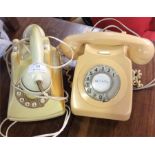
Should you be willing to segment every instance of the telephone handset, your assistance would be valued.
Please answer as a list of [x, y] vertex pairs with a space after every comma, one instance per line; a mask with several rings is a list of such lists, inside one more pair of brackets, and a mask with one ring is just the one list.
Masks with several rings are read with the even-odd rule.
[[[137, 64], [144, 64], [149, 62], [152, 58], [154, 54], [154, 45], [149, 40], [131, 35], [124, 33], [126, 32], [121, 33], [113, 32], [87, 32], [87, 33], [72, 35], [65, 38], [64, 41], [70, 45], [74, 50], [74, 57], [76, 60], [78, 56], [83, 54], [84, 52], [85, 44], [93, 44], [97, 46], [101, 45], [104, 46], [125, 46], [125, 44], [128, 48], [128, 56], [131, 60]], [[67, 48], [67, 47], [61, 44], [62, 45], [60, 45], [64, 53], [67, 57], [71, 58], [71, 53]]]
[[[133, 90], [132, 83], [132, 65], [131, 60], [138, 64], [146, 64], [151, 60], [154, 55], [154, 47], [152, 42], [146, 39], [138, 37], [123, 33], [111, 32], [88, 32], [82, 34], [72, 35], [65, 38], [64, 41], [70, 45], [74, 51], [74, 58], [77, 59], [77, 65], [75, 69], [74, 77], [72, 86], [71, 105], [72, 112], [76, 115], [95, 117], [111, 119], [118, 120], [129, 120], [132, 108], [132, 94]], [[67, 57], [71, 58], [71, 54], [65, 46], [61, 44], [60, 47], [64, 53]]]
[[63, 86], [61, 69], [51, 69], [46, 65], [59, 66], [60, 64], [60, 57], [58, 53], [55, 48], [51, 46], [50, 42], [48, 37], [46, 37], [42, 29], [38, 25], [32, 24], [26, 28], [23, 34], [23, 39], [24, 40], [20, 41], [16, 39], [13, 42], [14, 46], [13, 47], [13, 51], [11, 54], [11, 77], [10, 94], [8, 108], [7, 119], [14, 121], [34, 121], [47, 119], [59, 116], [65, 114], [65, 105], [64, 100], [55, 100], [43, 96], [42, 93], [46, 95], [53, 96], [63, 96], [64, 92]]

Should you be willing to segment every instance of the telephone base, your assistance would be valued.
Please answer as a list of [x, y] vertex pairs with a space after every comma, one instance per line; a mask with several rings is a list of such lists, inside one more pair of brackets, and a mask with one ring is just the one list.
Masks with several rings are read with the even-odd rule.
[[[122, 112], [122, 114], [117, 114], [117, 113], [115, 114], [113, 110], [113, 114], [112, 112], [111, 114], [109, 109], [111, 108], [107, 109], [94, 107], [95, 106], [87, 105], [86, 107], [86, 104], [84, 109], [81, 105], [81, 108], [73, 107], [71, 107], [72, 111], [73, 114], [75, 115], [88, 117], [97, 118], [107, 119], [121, 121], [125, 121], [129, 120], [131, 113], [131, 107], [129, 107], [129, 111], [125, 112], [127, 113], [123, 112], [125, 113]], [[87, 109], [89, 106], [89, 109], [96, 109], [94, 110], [96, 111], [92, 110], [91, 111]], [[106, 110], [108, 111], [109, 110], [109, 113], [103, 111], [107, 111]]]
[[[131, 114], [132, 106], [132, 65], [130, 60], [126, 57], [125, 52], [126, 49], [122, 46], [113, 47], [109, 47], [90, 45], [85, 45], [85, 54], [79, 57], [77, 65], [75, 70], [73, 84], [71, 102], [71, 108], [72, 112], [76, 115], [85, 116], [108, 119], [125, 121], [129, 119]], [[103, 50], [111, 52], [111, 54], [107, 56], [95, 55], [94, 52]], [[86, 59], [89, 60], [86, 63]]]
[[61, 116], [65, 114], [65, 111], [62, 111], [60, 112], [46, 116], [38, 117], [31, 118], [33, 117], [29, 118], [31, 119], [25, 118], [20, 117], [22, 118], [18, 118], [13, 116], [8, 116], [7, 118], [11, 121], [26, 122], [41, 121], [50, 119], [55, 118]]

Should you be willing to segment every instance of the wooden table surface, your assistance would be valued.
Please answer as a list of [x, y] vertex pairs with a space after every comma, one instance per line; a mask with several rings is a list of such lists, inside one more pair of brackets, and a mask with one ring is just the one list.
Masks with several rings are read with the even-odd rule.
[[[106, 136], [104, 137], [113, 136], [155, 136], [155, 88], [150, 88], [150, 89], [139, 91], [134, 91], [133, 96], [133, 107], [131, 116], [130, 120], [125, 122], [102, 119], [84, 117], [76, 116], [72, 115], [68, 124], [64, 132], [59, 136]], [[27, 25], [34, 23], [39, 24], [44, 30], [47, 35], [51, 35], [62, 39], [66, 36], [72, 34], [81, 33], [90, 30], [92, 28], [87, 26], [68, 22], [53, 18], [18, 18], [20, 26], [20, 28], [17, 32], [12, 38], [21, 38], [23, 32]], [[64, 116], [44, 121], [37, 122], [21, 123], [17, 123], [10, 131], [9, 136], [33, 136], [38, 134], [42, 134], [56, 131], [61, 127], [63, 122]], [[8, 75], [4, 61], [0, 58], [0, 122], [6, 117], [8, 101], [10, 80]], [[133, 65], [134, 68], [141, 68], [143, 75], [143, 82], [145, 83], [151, 81], [155, 76], [155, 58], [148, 64], [143, 66]], [[67, 82], [66, 77], [64, 77], [65, 88], [69, 89]], [[7, 122], [4, 126], [3, 131], [5, 131], [7, 126], [11, 122]], [[56, 45], [59, 44], [55, 42], [52, 44]]]

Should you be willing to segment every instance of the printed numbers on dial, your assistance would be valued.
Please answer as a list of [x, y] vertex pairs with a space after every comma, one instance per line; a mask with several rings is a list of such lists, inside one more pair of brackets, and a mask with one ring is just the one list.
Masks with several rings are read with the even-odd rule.
[[[28, 108], [36, 108], [43, 107], [46, 103], [48, 100], [49, 99], [40, 98], [36, 98], [32, 99], [26, 96], [26, 94], [19, 90], [15, 89], [15, 94], [16, 98], [20, 104]], [[19, 86], [21, 85], [17, 83], [17, 85], [16, 86], [21, 89], [23, 89]]]
[[89, 96], [94, 99], [99, 101], [106, 102], [113, 98], [118, 92], [120, 87], [120, 78], [119, 76], [113, 68], [109, 66], [105, 65], [97, 65], [89, 70], [86, 75], [84, 81], [84, 88], [88, 96]]

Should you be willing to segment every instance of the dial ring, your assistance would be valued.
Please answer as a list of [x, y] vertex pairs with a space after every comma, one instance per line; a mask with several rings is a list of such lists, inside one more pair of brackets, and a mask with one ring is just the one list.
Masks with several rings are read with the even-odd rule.
[[[118, 92], [120, 88], [120, 78], [116, 71], [111, 67], [107, 65], [97, 65], [93, 67], [86, 73], [84, 80], [84, 83], [83, 83], [85, 91], [89, 97], [90, 97], [98, 101], [107, 102], [113, 98]], [[95, 89], [94, 88], [93, 80], [95, 76], [97, 77], [98, 75], [98, 79], [96, 78], [97, 79], [96, 82], [97, 85], [99, 85], [101, 84], [102, 89], [101, 90], [103, 91], [99, 91]], [[104, 87], [108, 87], [107, 89], [103, 89]], [[101, 76], [105, 78], [103, 80], [101, 77]], [[95, 88], [100, 87], [98, 86]], [[99, 76], [100, 74], [100, 78]], [[97, 83], [98, 81], [98, 84]], [[105, 86], [106, 85], [108, 86]]]
[[[17, 89], [15, 89], [15, 95], [18, 102], [23, 106], [29, 108], [34, 108], [32, 109], [44, 107], [45, 105], [48, 101], [48, 99], [44, 98], [46, 99], [42, 98], [33, 98], [33, 99], [28, 97], [25, 93]], [[17, 81], [16, 87], [20, 88], [22, 90], [21, 84], [18, 82]]]

